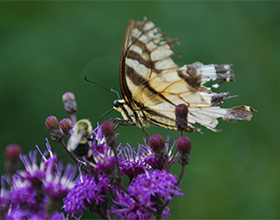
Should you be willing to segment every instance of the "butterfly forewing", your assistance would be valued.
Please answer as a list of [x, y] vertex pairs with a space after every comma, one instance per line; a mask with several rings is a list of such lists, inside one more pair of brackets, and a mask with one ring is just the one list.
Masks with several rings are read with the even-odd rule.
[[[175, 39], [171, 39], [164, 33], [151, 21], [144, 19], [142, 22], [131, 20], [128, 25], [123, 42], [120, 65], [120, 83], [122, 94], [125, 100], [119, 100], [119, 106], [115, 108], [121, 112], [125, 120], [142, 127], [152, 124], [166, 128], [176, 130], [175, 123], [175, 107], [183, 103], [189, 106], [189, 112], [188, 121], [190, 130], [194, 129], [193, 125], [197, 123], [202, 125], [214, 131], [218, 123], [217, 118], [221, 117], [228, 121], [235, 121], [236, 119], [247, 120], [251, 120], [253, 109], [246, 106], [241, 106], [230, 109], [224, 109], [219, 107], [226, 99], [230, 97], [228, 93], [213, 93], [210, 88], [205, 87], [203, 84], [212, 80], [229, 81], [234, 81], [235, 76], [232, 72], [230, 65], [204, 65], [198, 62], [180, 67], [172, 60], [171, 56], [178, 54], [172, 48], [174, 43], [180, 43]], [[217, 88], [221, 84], [214, 84], [213, 87]]]

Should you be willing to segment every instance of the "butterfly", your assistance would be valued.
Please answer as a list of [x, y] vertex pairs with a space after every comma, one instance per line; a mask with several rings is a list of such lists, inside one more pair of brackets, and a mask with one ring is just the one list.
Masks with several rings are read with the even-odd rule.
[[120, 63], [120, 71], [119, 75], [121, 91], [124, 99], [118, 99], [114, 101], [113, 108], [121, 113], [123, 120], [118, 120], [125, 125], [135, 125], [140, 127], [144, 131], [150, 124], [173, 130], [177, 130], [175, 123], [175, 110], [176, 106], [183, 103], [187, 105], [189, 109], [188, 118], [188, 126], [185, 131], [201, 130], [193, 125], [199, 124], [213, 131], [219, 131], [215, 128], [218, 123], [217, 118], [222, 118], [227, 121], [233, 122], [237, 120], [245, 120], [250, 121], [255, 110], [248, 106], [239, 106], [231, 108], [221, 108], [220, 105], [231, 96], [227, 92], [217, 93], [212, 92], [210, 88], [206, 87], [204, 84], [210, 81], [220, 81], [211, 87], [216, 88], [224, 82], [235, 81], [235, 76], [229, 64], [219, 65], [212, 64], [207, 65], [197, 62], [188, 65], [178, 66], [171, 58], [172, 55], [179, 55], [172, 48], [174, 44], [178, 44], [181, 42], [176, 39], [170, 39], [169, 36], [162, 32], [160, 28], [151, 21], [146, 18], [142, 21], [138, 21], [130, 20], [125, 33], [122, 49]]

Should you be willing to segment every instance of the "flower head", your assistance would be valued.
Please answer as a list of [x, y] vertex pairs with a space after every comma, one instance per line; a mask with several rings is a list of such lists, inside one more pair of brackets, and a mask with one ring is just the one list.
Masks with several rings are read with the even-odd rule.
[[11, 200], [12, 204], [17, 204], [22, 207], [24, 207], [26, 204], [28, 207], [28, 209], [34, 211], [40, 207], [40, 202], [43, 202], [37, 199], [38, 191], [39, 193], [40, 189], [34, 187], [30, 181], [26, 180], [24, 180], [21, 176], [15, 175], [14, 174], [13, 183], [13, 187], [11, 196]]
[[11, 191], [7, 188], [8, 182], [9, 181], [7, 177], [8, 176], [2, 175], [1, 178], [1, 183], [0, 200], [0, 218], [3, 213], [7, 212], [10, 204], [11, 202]]
[[46, 118], [45, 123], [46, 126], [50, 134], [53, 141], [58, 142], [62, 142], [64, 135], [63, 131], [59, 125], [58, 119], [54, 116], [50, 116]]
[[77, 105], [75, 100], [75, 96], [74, 94], [70, 92], [67, 92], [63, 94], [62, 98], [63, 104], [64, 102], [64, 107], [67, 113], [68, 114], [70, 115], [76, 113], [78, 109], [77, 110]]
[[[38, 147], [37, 149], [41, 156], [41, 160], [39, 164], [37, 162], [37, 151], [29, 152], [29, 158], [25, 155], [19, 155], [25, 167], [25, 170], [19, 170], [15, 175], [14, 173], [12, 182], [5, 176], [1, 176], [0, 212], [0, 218], [9, 220], [10, 219], [65, 219], [63, 213], [58, 212], [59, 208], [56, 204], [60, 205], [62, 199], [61, 197], [66, 195], [73, 187], [75, 182], [74, 178], [75, 174], [71, 165], [67, 165], [63, 173], [63, 168], [62, 163], [58, 163], [58, 159], [51, 149], [49, 142], [47, 141], [46, 148], [47, 146], [47, 152], [42, 153]], [[10, 189], [6, 189], [6, 185], [10, 185]]]
[[[106, 138], [102, 131], [102, 127], [98, 126], [93, 132], [93, 137], [95, 137], [95, 139], [90, 147], [90, 149], [92, 153], [92, 158], [86, 158], [89, 159], [93, 162], [89, 164], [93, 167], [92, 170], [93, 172], [99, 174], [106, 174], [107, 176], [110, 180], [112, 184], [117, 183], [118, 178], [119, 178], [118, 174], [117, 163], [114, 151], [106, 142]], [[116, 135], [118, 134], [113, 134]]]
[[191, 146], [191, 142], [189, 138], [184, 136], [179, 138], [177, 143], [178, 155], [177, 153], [178, 159], [178, 163], [182, 165], [190, 164], [189, 163], [191, 158], [190, 154]]
[[188, 115], [189, 109], [188, 111], [188, 106], [184, 104], [180, 104], [178, 105], [177, 105], [175, 109], [176, 123], [176, 128], [180, 131], [186, 131], [188, 127]]
[[150, 146], [153, 150], [157, 159], [162, 163], [165, 165], [167, 161], [168, 157], [166, 148], [165, 147], [165, 142], [161, 135], [157, 134], [150, 136], [149, 142]]
[[[129, 195], [123, 192], [118, 192], [115, 200], [114, 201], [115, 204], [112, 208], [111, 213], [116, 214], [116, 217], [120, 217], [123, 219], [150, 219], [152, 214], [150, 211], [157, 212], [161, 208], [163, 208], [166, 202], [172, 200], [172, 196], [177, 195], [183, 195], [180, 190], [176, 185], [177, 184], [176, 177], [171, 174], [166, 172], [166, 170], [155, 170], [138, 175], [131, 183], [127, 189]], [[168, 216], [169, 209], [165, 209], [164, 215]], [[137, 198], [137, 201], [131, 197]]]
[[21, 152], [21, 147], [17, 144], [11, 144], [7, 146], [5, 150], [5, 170], [7, 173], [10, 179], [11, 181], [14, 174], [15, 174], [19, 167], [19, 156]]
[[[73, 216], [75, 216], [79, 214], [83, 214], [83, 210], [87, 209], [92, 206], [92, 209], [97, 208], [99, 204], [106, 201], [106, 194], [108, 190], [108, 186], [109, 182], [108, 178], [101, 176], [98, 177], [98, 183], [96, 184], [94, 177], [90, 175], [85, 175], [87, 176], [81, 176], [81, 179], [75, 186], [68, 194], [67, 196], [64, 200], [64, 205], [63, 207], [65, 211]], [[93, 211], [98, 212], [98, 209]]]
[[63, 167], [61, 163], [60, 162], [56, 169], [56, 164], [54, 164], [53, 161], [49, 161], [53, 163], [50, 163], [49, 162], [46, 172], [46, 176], [43, 181], [43, 189], [47, 192], [50, 197], [57, 198], [64, 196], [74, 187], [76, 181], [74, 180], [76, 172], [76, 168], [70, 164], [67, 165], [64, 171], [64, 173], [62, 176]]
[[[145, 145], [140, 145], [143, 147], [142, 154], [145, 159], [145, 163], [149, 165], [154, 169], [160, 169], [160, 170], [164, 168], [164, 164], [160, 161], [159, 160], [155, 153], [150, 146], [146, 143], [146, 139], [144, 139], [144, 141]], [[170, 146], [170, 138], [168, 135], [167, 137], [164, 144], [165, 150], [167, 153], [167, 163], [170, 163], [172, 156], [172, 151], [176, 143], [176, 141], [174, 141], [173, 145]]]
[[142, 145], [138, 145], [138, 150], [132, 149], [132, 148], [128, 143], [126, 147], [119, 146], [117, 150], [118, 152], [118, 157], [120, 161], [121, 172], [129, 177], [130, 179], [131, 180], [140, 174], [144, 173], [146, 170], [150, 170], [151, 168], [152, 167], [145, 162], [146, 156], [142, 153], [143, 149]]
[[115, 125], [110, 121], [105, 121], [101, 126], [101, 130], [105, 137], [106, 142], [108, 146], [110, 146], [114, 151], [118, 145], [118, 141], [117, 136], [115, 132]]
[[73, 126], [73, 121], [72, 123], [71, 119], [67, 118], [62, 119], [59, 123], [60, 128], [61, 128], [64, 133], [64, 134], [67, 138], [68, 139], [69, 139], [71, 135], [70, 130], [71, 130]]

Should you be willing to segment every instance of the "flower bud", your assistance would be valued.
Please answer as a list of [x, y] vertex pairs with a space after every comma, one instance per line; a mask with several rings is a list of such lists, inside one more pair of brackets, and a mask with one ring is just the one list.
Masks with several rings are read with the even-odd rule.
[[191, 158], [190, 154], [191, 146], [191, 142], [189, 138], [184, 136], [183, 136], [179, 138], [177, 142], [177, 146], [178, 154], [177, 153], [178, 159], [178, 163], [184, 166], [184, 165], [189, 164]]
[[64, 137], [64, 134], [62, 130], [59, 125], [59, 123], [56, 117], [54, 116], [49, 116], [47, 119], [46, 117], [45, 124], [48, 129], [48, 130], [50, 133], [52, 140], [56, 142], [62, 142]]
[[21, 152], [21, 148], [20, 145], [16, 144], [11, 144], [7, 146], [5, 150], [5, 169], [11, 180], [12, 180], [12, 176], [15, 174], [19, 167], [19, 156]]
[[176, 128], [180, 131], [186, 131], [188, 127], [188, 117], [187, 119], [188, 113], [188, 106], [184, 104], [180, 104], [178, 105], [177, 105], [175, 109], [176, 121]]
[[113, 122], [109, 121], [105, 121], [101, 126], [101, 130], [105, 137], [107, 145], [111, 147], [111, 148], [115, 150], [118, 144], [118, 140], [115, 132], [115, 126]]
[[77, 111], [77, 107], [74, 94], [70, 92], [67, 92], [63, 94], [62, 98], [64, 105], [65, 111], [66, 109], [67, 114], [72, 115], [70, 114], [75, 114]]
[[11, 144], [7, 146], [5, 150], [5, 156], [7, 159], [14, 160], [18, 160], [19, 156], [20, 152], [21, 154], [21, 149], [20, 145], [16, 144]]
[[61, 128], [64, 133], [64, 134], [67, 138], [68, 139], [70, 138], [71, 134], [68, 132], [72, 129], [73, 125], [73, 121], [72, 123], [71, 119], [67, 118], [62, 119], [59, 123], [60, 128]]
[[54, 116], [50, 116], [46, 118], [45, 123], [46, 127], [49, 129], [55, 126], [58, 126], [59, 124], [59, 123], [56, 117]]
[[109, 121], [105, 121], [101, 126], [101, 130], [104, 135], [106, 134], [110, 134], [110, 133], [114, 132], [114, 130], [115, 126], [113, 122]]
[[150, 136], [149, 142], [150, 146], [153, 150], [157, 159], [164, 164], [166, 163], [168, 156], [165, 146], [165, 142], [161, 135], [157, 134]]

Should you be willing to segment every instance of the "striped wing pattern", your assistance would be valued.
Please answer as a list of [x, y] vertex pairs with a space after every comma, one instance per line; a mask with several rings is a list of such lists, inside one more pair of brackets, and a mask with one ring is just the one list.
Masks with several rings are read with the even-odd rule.
[[129, 121], [133, 125], [137, 125], [143, 129], [151, 124], [169, 129], [176, 130], [175, 121], [175, 107], [179, 104], [183, 103], [189, 106], [189, 114], [188, 116], [189, 130], [198, 130], [192, 125], [200, 124], [214, 131], [217, 131], [215, 127], [218, 123], [217, 118], [221, 117], [225, 120], [229, 121], [244, 120], [251, 120], [253, 109], [248, 106], [240, 106], [229, 109], [219, 107], [226, 99], [230, 97], [228, 93], [213, 93], [210, 88], [204, 86], [205, 82], [218, 80], [220, 82], [211, 86], [216, 88], [225, 81], [234, 81], [235, 77], [229, 64], [221, 65], [209, 64], [211, 65], [204, 65], [198, 62], [180, 67], [172, 60], [171, 55], [179, 55], [172, 50], [173, 44], [181, 43], [175, 39], [171, 39], [164, 33], [151, 21], [144, 19], [142, 22], [131, 20], [127, 28], [123, 43], [120, 65], [120, 82], [122, 93], [124, 100], [118, 100], [118, 105], [113, 108], [120, 111], [125, 120]]

